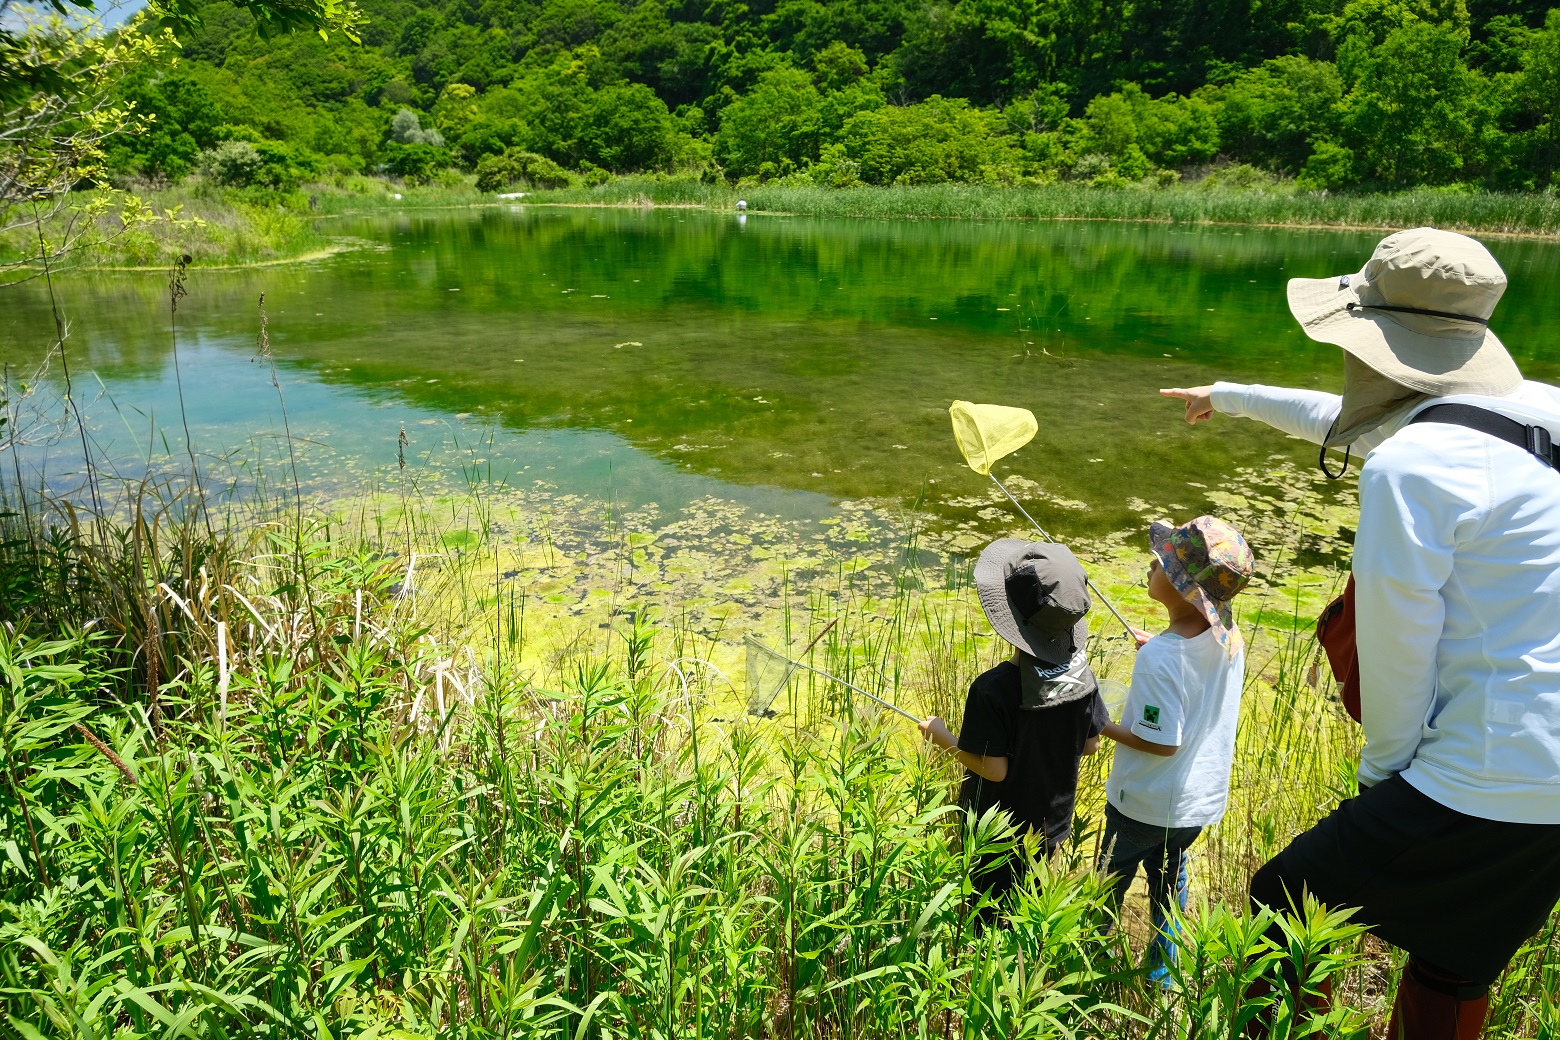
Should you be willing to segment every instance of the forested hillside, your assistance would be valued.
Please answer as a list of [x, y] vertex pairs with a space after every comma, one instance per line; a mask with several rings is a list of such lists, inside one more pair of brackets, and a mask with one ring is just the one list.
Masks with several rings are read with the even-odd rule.
[[111, 165], [122, 175], [156, 182], [201, 170], [220, 183], [286, 186], [334, 172], [382, 172], [422, 181], [447, 168], [477, 169], [480, 187], [604, 179], [609, 172], [681, 171], [728, 179], [785, 177], [832, 185], [1071, 179], [1103, 184], [1166, 183], [1219, 166], [1224, 177], [1293, 176], [1301, 188], [1387, 190], [1426, 184], [1530, 191], [1554, 187], [1560, 150], [1560, 13], [1532, 0], [1021, 0], [363, 0], [362, 43], [304, 35], [263, 40], [246, 12], [213, 2], [175, 64], [139, 69], [122, 88], [153, 121], [149, 131], [118, 143]]

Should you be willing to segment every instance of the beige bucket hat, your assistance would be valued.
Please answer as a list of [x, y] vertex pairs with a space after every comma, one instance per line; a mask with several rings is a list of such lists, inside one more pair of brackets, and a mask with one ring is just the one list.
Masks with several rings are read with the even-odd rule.
[[1483, 245], [1466, 236], [1431, 228], [1417, 228], [1396, 233], [1382, 240], [1359, 273], [1326, 279], [1291, 279], [1286, 287], [1289, 307], [1309, 338], [1338, 346], [1394, 383], [1434, 396], [1457, 393], [1499, 395], [1510, 393], [1523, 381], [1520, 371], [1502, 343], [1488, 327], [1488, 321], [1508, 282], [1502, 269]]

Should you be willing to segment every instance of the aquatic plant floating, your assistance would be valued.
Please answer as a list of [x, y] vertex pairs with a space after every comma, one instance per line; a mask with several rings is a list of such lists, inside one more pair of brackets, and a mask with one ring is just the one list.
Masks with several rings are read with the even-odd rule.
[[[1055, 541], [990, 470], [996, 462], [1025, 446], [1038, 433], [1038, 423], [1033, 413], [1027, 409], [1008, 406], [973, 403], [956, 399], [949, 408], [956, 442], [966, 462], [975, 472], [989, 477], [1046, 542]], [[1136, 632], [1119, 611], [1091, 580], [1086, 579], [1088, 585], [1133, 638]]]

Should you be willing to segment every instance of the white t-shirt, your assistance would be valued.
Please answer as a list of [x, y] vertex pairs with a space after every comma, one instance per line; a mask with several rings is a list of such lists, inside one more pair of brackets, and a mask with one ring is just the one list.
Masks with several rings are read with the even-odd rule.
[[1190, 639], [1163, 632], [1147, 642], [1137, 654], [1132, 683], [1120, 723], [1147, 742], [1179, 748], [1173, 756], [1165, 757], [1117, 745], [1107, 784], [1108, 801], [1130, 819], [1153, 826], [1176, 827], [1208, 826], [1219, 821], [1225, 812], [1244, 677], [1244, 649], [1229, 657], [1211, 629]]

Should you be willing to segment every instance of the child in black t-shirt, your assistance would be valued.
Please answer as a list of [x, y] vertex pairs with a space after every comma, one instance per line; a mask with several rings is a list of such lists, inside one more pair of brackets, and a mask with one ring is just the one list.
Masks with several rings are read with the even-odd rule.
[[[1037, 831], [1044, 837], [1046, 851], [1054, 850], [1070, 834], [1081, 756], [1096, 752], [1101, 731], [1110, 720], [1086, 661], [1088, 594], [1084, 572], [1070, 550], [1058, 544], [999, 539], [984, 550], [975, 567], [975, 583], [984, 610], [995, 631], [1016, 649], [1012, 657], [976, 678], [969, 689], [961, 732], [956, 740], [942, 719], [934, 716], [920, 726], [924, 737], [939, 747], [953, 751], [967, 770], [959, 803], [981, 815], [995, 805], [1009, 813], [1022, 832]], [[1001, 895], [1020, 878], [1013, 860], [985, 864], [976, 885], [993, 896]]]

